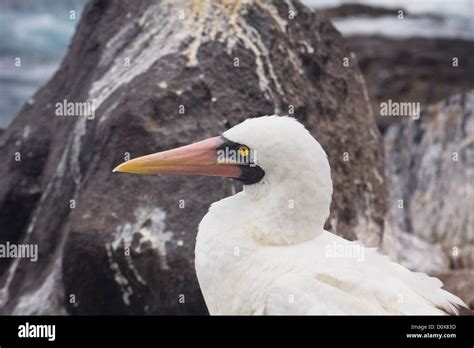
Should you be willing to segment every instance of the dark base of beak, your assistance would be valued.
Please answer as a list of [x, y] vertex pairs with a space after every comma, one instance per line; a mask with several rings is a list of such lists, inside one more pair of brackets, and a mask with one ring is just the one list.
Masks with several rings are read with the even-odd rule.
[[240, 176], [235, 178], [235, 179], [240, 181], [245, 185], [251, 185], [259, 182], [265, 175], [265, 173], [263, 169], [262, 169], [258, 166], [240, 166], [241, 173]]

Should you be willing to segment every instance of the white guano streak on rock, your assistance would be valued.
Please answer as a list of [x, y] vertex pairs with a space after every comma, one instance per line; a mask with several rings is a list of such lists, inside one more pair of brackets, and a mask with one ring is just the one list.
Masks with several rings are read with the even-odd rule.
[[[179, 27], [172, 19], [175, 18], [173, 13], [170, 13], [170, 6], [165, 2], [162, 4], [155, 4], [151, 6], [146, 10], [141, 19], [137, 21], [134, 25], [130, 24], [125, 26], [119, 33], [108, 42], [106, 51], [101, 58], [99, 64], [101, 66], [111, 66], [97, 81], [93, 83], [90, 92], [90, 96], [96, 100], [96, 106], [98, 107], [113, 93], [120, 87], [130, 82], [137, 76], [144, 73], [157, 61], [164, 56], [178, 51], [185, 36], [174, 28]], [[132, 30], [136, 30], [135, 25], [141, 27], [139, 33], [132, 41], [132, 43], [122, 48], [123, 41], [127, 35], [126, 34]], [[130, 66], [124, 65], [127, 58], [130, 62]], [[114, 57], [112, 61], [111, 51]], [[158, 17], [156, 13], [162, 14]]]
[[52, 310], [61, 306], [60, 301], [62, 297], [50, 296], [58, 289], [62, 289], [61, 279], [62, 261], [60, 258], [56, 258], [52, 268], [41, 285], [30, 293], [21, 296], [12, 312], [12, 315], [39, 315], [50, 314], [63, 315], [67, 313], [63, 310], [58, 312], [52, 312]]
[[[106, 249], [110, 267], [114, 275], [114, 280], [118, 285], [122, 294], [122, 300], [128, 307], [130, 304], [130, 298], [133, 294], [133, 289], [129, 281], [124, 275], [119, 265], [113, 258], [114, 253], [122, 246], [125, 248], [132, 248], [133, 236], [137, 233], [140, 235], [138, 247], [133, 251], [139, 253], [143, 252], [144, 245], [147, 244], [156, 251], [160, 257], [160, 268], [166, 271], [169, 267], [166, 258], [166, 242], [171, 241], [174, 233], [165, 230], [165, 225], [166, 213], [162, 210], [158, 208], [141, 207], [135, 210], [135, 222], [128, 222], [121, 226], [117, 227], [117, 233], [114, 240], [110, 243], [106, 244]], [[143, 285], [147, 285], [146, 281], [139, 273], [133, 262], [132, 255], [126, 255], [125, 258], [127, 263], [127, 267], [132, 271], [137, 281]]]
[[[237, 43], [241, 42], [245, 48], [251, 50], [255, 57], [256, 71], [259, 81], [259, 86], [268, 98], [273, 98], [273, 92], [270, 86], [270, 80], [272, 81], [279, 94], [283, 95], [284, 93], [276, 75], [270, 57], [269, 52], [258, 32], [255, 28], [245, 21], [246, 6], [258, 5], [263, 10], [270, 14], [280, 31], [285, 32], [286, 30], [287, 22], [279, 16], [277, 9], [272, 5], [263, 1], [234, 1], [218, 3], [207, 1], [201, 1], [198, 5], [191, 6], [192, 20], [191, 26], [196, 25], [191, 35], [194, 39], [185, 52], [188, 58], [187, 66], [198, 66], [197, 54], [199, 47], [204, 43], [216, 40], [219, 35], [218, 42], [227, 43], [227, 51], [230, 56]], [[291, 61], [300, 69], [295, 59]], [[265, 67], [267, 68], [269, 77], [266, 74]]]
[[119, 285], [119, 288], [122, 294], [122, 299], [124, 303], [128, 306], [130, 305], [130, 298], [133, 294], [133, 288], [129, 285], [129, 281], [123, 274], [118, 263], [113, 260], [113, 255], [112, 248], [111, 244], [106, 244], [106, 250], [110, 268], [114, 274], [114, 278], [115, 282]]
[[[262, 0], [232, 1], [213, 2], [209, 0], [205, 1], [173, 1], [169, 0], [150, 6], [134, 24], [128, 24], [107, 43], [107, 48], [101, 57], [99, 66], [111, 66], [92, 86], [90, 95], [95, 99], [97, 108], [114, 92], [137, 76], [144, 73], [157, 61], [166, 55], [173, 54], [183, 55], [187, 60], [187, 66], [191, 67], [199, 65], [197, 57], [199, 49], [203, 44], [213, 41], [217, 41], [226, 44], [228, 55], [232, 53], [238, 42], [242, 43], [246, 49], [251, 50], [255, 57], [256, 73], [259, 80], [259, 87], [269, 99], [274, 99], [270, 81], [281, 96], [283, 91], [274, 70], [269, 52], [257, 30], [245, 20], [244, 16], [249, 6], [257, 5], [271, 16], [278, 30], [286, 32], [287, 21], [280, 17], [275, 6]], [[137, 27], [141, 28], [130, 45], [124, 47], [123, 42], [133, 30], [137, 30]], [[290, 55], [290, 60], [297, 70], [301, 71], [301, 65], [296, 58]], [[130, 61], [130, 66], [125, 66], [124, 61], [127, 57]], [[180, 10], [184, 11], [184, 18], [180, 19]]]
[[[137, 232], [139, 235], [138, 247], [134, 249], [134, 252], [141, 253], [147, 245], [156, 251], [160, 257], [160, 268], [164, 270], [170, 269], [167, 260], [166, 243], [171, 241], [173, 237], [173, 233], [166, 230], [165, 219], [166, 221], [166, 214], [162, 209], [155, 207], [139, 207], [134, 211], [135, 218], [135, 222], [128, 222], [121, 226], [117, 227], [115, 239], [112, 243], [112, 247], [115, 252], [122, 245], [131, 248], [133, 237]], [[139, 281], [144, 279], [138, 273], [133, 265], [131, 269], [135, 269]]]

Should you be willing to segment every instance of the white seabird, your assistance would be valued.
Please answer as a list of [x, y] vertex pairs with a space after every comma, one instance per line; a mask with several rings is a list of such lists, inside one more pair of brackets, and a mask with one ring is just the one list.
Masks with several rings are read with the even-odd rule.
[[270, 315], [301, 314], [458, 314], [457, 306], [466, 306], [461, 299], [442, 289], [442, 283], [439, 279], [411, 271], [375, 251], [326, 231], [323, 226], [328, 216], [333, 189], [329, 163], [324, 149], [299, 122], [289, 117], [265, 116], [247, 120], [225, 132], [220, 136], [175, 149], [133, 159], [118, 166], [114, 171], [144, 174], [163, 173], [175, 174], [182, 173], [231, 177], [244, 182], [243, 191], [214, 203], [200, 223], [195, 251], [195, 265], [200, 286], [210, 314], [265, 314]]

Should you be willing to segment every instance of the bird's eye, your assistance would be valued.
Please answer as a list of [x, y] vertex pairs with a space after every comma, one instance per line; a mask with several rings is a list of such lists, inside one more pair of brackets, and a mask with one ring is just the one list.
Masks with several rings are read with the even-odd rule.
[[249, 152], [249, 148], [247, 146], [243, 145], [239, 147], [238, 152], [240, 156], [248, 156]]

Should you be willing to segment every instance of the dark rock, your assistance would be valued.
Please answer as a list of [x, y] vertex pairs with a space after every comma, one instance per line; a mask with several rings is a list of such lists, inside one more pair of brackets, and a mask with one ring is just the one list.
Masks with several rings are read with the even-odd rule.
[[[376, 119], [383, 132], [394, 119], [379, 116], [381, 102], [385, 102], [389, 99], [400, 102], [419, 102], [423, 106], [428, 106], [456, 94], [462, 93], [474, 88], [474, 42], [454, 39], [417, 38], [405, 39], [391, 39], [375, 36], [350, 36], [348, 42], [358, 58], [360, 68], [365, 78]], [[458, 58], [458, 67], [453, 67], [453, 58]]]
[[327, 19], [338, 19], [350, 17], [360, 17], [375, 18], [385, 16], [393, 16], [395, 17], [399, 15], [399, 11], [403, 11], [403, 15], [406, 17], [417, 18], [428, 18], [436, 20], [441, 20], [441, 17], [429, 13], [411, 14], [405, 9], [400, 7], [396, 8], [392, 8], [359, 4], [342, 4], [335, 7], [317, 9], [317, 14]]
[[317, 14], [327, 19], [341, 18], [357, 16], [361, 16], [370, 17], [374, 18], [384, 16], [397, 16], [397, 11], [402, 10], [405, 16], [409, 14], [405, 9], [401, 8], [398, 9], [366, 5], [362, 4], [341, 4], [339, 6], [321, 9], [317, 9]]
[[[248, 4], [205, 2], [92, 1], [86, 7], [67, 55], [59, 71], [34, 97], [35, 103], [26, 105], [0, 139], [0, 153], [5, 154], [0, 171], [0, 238], [39, 244], [39, 259], [36, 264], [25, 260], [12, 262], [2, 278], [2, 313], [118, 314], [207, 313], [194, 272], [193, 252], [197, 226], [210, 204], [235, 190], [236, 185], [217, 178], [174, 176], [143, 176], [112, 174], [112, 169], [129, 155], [134, 157], [186, 144], [218, 134], [249, 117], [277, 113], [294, 115], [306, 125], [327, 151], [332, 168], [335, 191], [328, 228], [350, 239], [359, 239], [370, 245], [379, 245], [383, 234], [386, 194], [383, 170], [383, 150], [361, 74], [343, 39], [330, 23], [319, 18], [299, 3], [256, 1]], [[95, 102], [95, 118], [55, 116], [55, 104], [64, 101]], [[27, 154], [19, 164], [10, 159], [16, 151]], [[344, 57], [349, 58], [350, 67], [343, 67]]]

